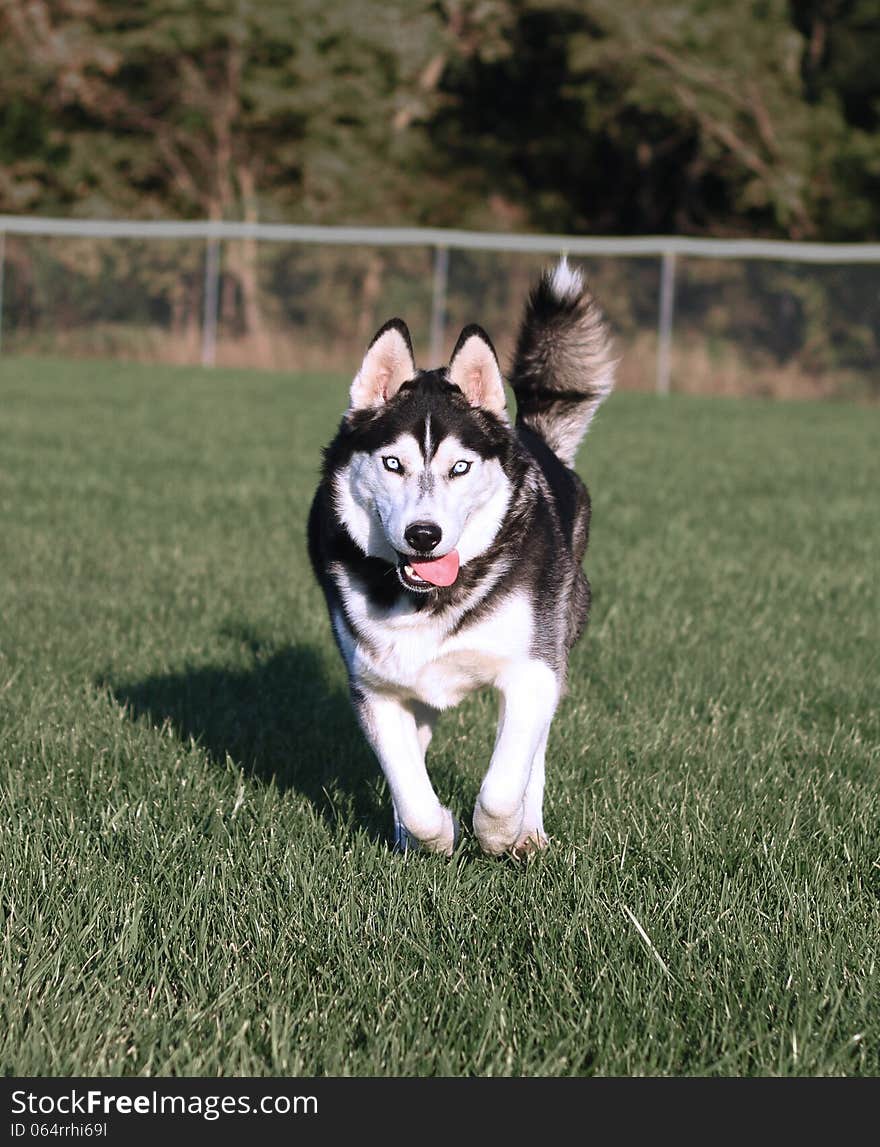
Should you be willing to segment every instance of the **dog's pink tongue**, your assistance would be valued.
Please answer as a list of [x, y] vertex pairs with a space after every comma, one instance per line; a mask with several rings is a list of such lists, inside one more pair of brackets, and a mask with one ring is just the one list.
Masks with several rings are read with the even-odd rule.
[[420, 562], [414, 561], [410, 562], [412, 568], [419, 577], [436, 586], [443, 587], [452, 585], [456, 580], [460, 566], [460, 561], [458, 551], [454, 549], [440, 558]]

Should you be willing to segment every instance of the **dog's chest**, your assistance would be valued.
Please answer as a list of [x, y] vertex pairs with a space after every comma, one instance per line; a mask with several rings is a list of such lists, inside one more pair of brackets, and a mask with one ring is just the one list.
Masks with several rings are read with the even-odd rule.
[[492, 684], [510, 663], [529, 656], [533, 624], [532, 612], [524, 595], [511, 593], [477, 622], [452, 634], [445, 632], [442, 623], [429, 619], [394, 617], [359, 621], [358, 627], [367, 639], [363, 644], [351, 637], [348, 643], [341, 641], [344, 656], [355, 679], [370, 688], [416, 699], [435, 708], [444, 709], [456, 704], [468, 693], [479, 687]]

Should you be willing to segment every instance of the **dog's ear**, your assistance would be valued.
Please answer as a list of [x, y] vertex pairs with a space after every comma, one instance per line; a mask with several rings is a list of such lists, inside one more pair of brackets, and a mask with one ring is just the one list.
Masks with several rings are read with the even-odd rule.
[[407, 326], [402, 320], [395, 318], [386, 323], [376, 334], [370, 344], [360, 369], [354, 379], [350, 390], [351, 410], [381, 406], [396, 394], [403, 383], [414, 377], [416, 371], [410, 335]]
[[506, 399], [503, 380], [494, 348], [487, 334], [478, 325], [470, 325], [463, 329], [455, 346], [447, 372], [449, 380], [460, 388], [472, 406], [483, 408], [506, 421]]

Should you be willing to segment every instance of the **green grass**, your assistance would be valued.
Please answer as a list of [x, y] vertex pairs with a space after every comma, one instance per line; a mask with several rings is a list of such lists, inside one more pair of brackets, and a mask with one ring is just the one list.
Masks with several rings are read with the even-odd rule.
[[[7, 359], [0, 371], [0, 1071], [24, 1075], [109, 1074], [880, 1074], [880, 785], [878, 781], [878, 450], [880, 409], [615, 395], [594, 424], [580, 463], [594, 495], [594, 528], [586, 565], [595, 589], [592, 622], [571, 663], [571, 688], [551, 733], [547, 811], [552, 851], [526, 865], [483, 859], [470, 837], [452, 861], [389, 852], [390, 802], [347, 706], [344, 675], [305, 553], [304, 524], [320, 456], [344, 402], [344, 380]], [[494, 737], [494, 701], [481, 694], [441, 719], [431, 765], [440, 793], [467, 822]]]

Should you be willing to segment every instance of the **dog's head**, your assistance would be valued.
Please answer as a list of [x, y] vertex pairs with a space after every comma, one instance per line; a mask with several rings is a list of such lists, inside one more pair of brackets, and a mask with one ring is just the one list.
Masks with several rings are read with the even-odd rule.
[[394, 318], [376, 333], [351, 387], [351, 403], [345, 419], [347, 458], [333, 477], [336, 510], [350, 535], [365, 554], [395, 563], [401, 584], [412, 593], [431, 593], [456, 581], [460, 566], [486, 550], [497, 533], [510, 499], [511, 487], [502, 463], [511, 444], [503, 381], [492, 343], [478, 326], [464, 328], [447, 367], [423, 372], [416, 368], [409, 333], [403, 321]]

